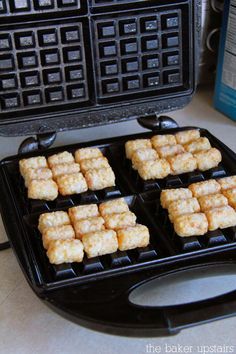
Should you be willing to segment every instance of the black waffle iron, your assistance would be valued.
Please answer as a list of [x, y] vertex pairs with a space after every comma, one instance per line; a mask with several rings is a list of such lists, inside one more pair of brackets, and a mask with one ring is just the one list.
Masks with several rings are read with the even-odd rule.
[[[199, 49], [200, 5], [198, 1], [186, 0], [0, 0], [0, 134], [5, 136], [32, 135], [21, 144], [18, 155], [4, 159], [0, 165], [0, 179], [1, 213], [9, 240], [27, 280], [35, 293], [47, 304], [64, 316], [85, 326], [110, 333], [139, 336], [151, 336], [173, 334], [188, 326], [232, 315], [236, 312], [236, 293], [234, 292], [208, 300], [186, 305], [159, 307], [143, 307], [132, 304], [128, 299], [131, 291], [150, 279], [180, 271], [223, 264], [234, 264], [236, 260], [236, 229], [232, 228], [210, 232], [203, 237], [180, 238], [176, 236], [164, 210], [159, 206], [160, 192], [163, 188], [186, 186], [193, 182], [236, 174], [236, 155], [206, 130], [201, 129], [201, 135], [209, 138], [210, 142], [222, 152], [223, 160], [218, 167], [203, 173], [195, 172], [158, 180], [142, 182], [125, 158], [124, 145], [126, 140], [183, 130], [189, 127], [179, 128], [176, 122], [160, 113], [178, 109], [188, 104], [195, 90]], [[148, 247], [90, 259], [85, 258], [82, 264], [66, 264], [55, 266], [49, 264], [37, 228], [38, 216], [45, 211], [65, 210], [74, 205], [100, 202], [121, 196], [125, 197], [131, 209], [137, 216], [139, 222], [148, 226], [152, 240]], [[116, 187], [67, 197], [58, 197], [54, 202], [31, 201], [27, 199], [25, 187], [19, 172], [18, 163], [21, 158], [40, 155], [48, 155], [65, 150], [72, 152], [83, 146], [98, 146], [108, 159], [116, 175]], [[49, 149], [59, 131], [124, 121], [129, 119], [137, 119], [142, 126], [152, 131], [147, 133]], [[1, 245], [1, 249], [8, 247], [6, 243]]]

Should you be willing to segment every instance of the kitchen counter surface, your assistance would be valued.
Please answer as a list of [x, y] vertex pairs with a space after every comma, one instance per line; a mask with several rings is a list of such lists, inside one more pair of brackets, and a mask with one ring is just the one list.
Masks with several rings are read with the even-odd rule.
[[[203, 325], [185, 330], [173, 337], [163, 338], [126, 338], [103, 334], [89, 330], [74, 324], [60, 317], [45, 305], [37, 298], [29, 287], [11, 250], [7, 250], [0, 253], [0, 353], [35, 354], [50, 353], [54, 354], [58, 353], [67, 354], [73, 353], [86, 354], [119, 354], [133, 354], [152, 353], [155, 346], [160, 346], [161, 352], [166, 353], [171, 351], [170, 345], [174, 346], [171, 352], [181, 352], [181, 347], [177, 348], [178, 344], [192, 347], [189, 352], [202, 352], [201, 346], [205, 345], [205, 353], [210, 349], [210, 345], [220, 346], [217, 352], [236, 352], [236, 338], [235, 334], [236, 322], [236, 317], [231, 318]], [[212, 133], [225, 142], [232, 150], [236, 151], [236, 123], [228, 119], [212, 108], [212, 89], [205, 88], [198, 92], [191, 104], [181, 111], [174, 112], [169, 115], [178, 121], [180, 126], [188, 125], [199, 126], [209, 129]], [[56, 145], [61, 145], [102, 138], [118, 135], [125, 135], [145, 131], [134, 121], [80, 131], [67, 132], [58, 134]], [[0, 158], [16, 153], [18, 147], [23, 138], [4, 138], [0, 137]], [[0, 242], [6, 239], [4, 228], [0, 219]], [[192, 292], [198, 292], [193, 287]]]

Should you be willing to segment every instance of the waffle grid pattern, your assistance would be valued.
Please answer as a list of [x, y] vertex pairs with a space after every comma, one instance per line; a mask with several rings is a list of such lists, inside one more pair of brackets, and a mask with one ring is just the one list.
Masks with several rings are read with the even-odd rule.
[[73, 23], [66, 25], [41, 27], [36, 29], [32, 27], [26, 30], [2, 32], [0, 35], [0, 104], [2, 110], [19, 109], [23, 110], [35, 106], [39, 107], [65, 103], [69, 103], [74, 101], [82, 103], [88, 100], [88, 92], [86, 62], [82, 29], [82, 23]]
[[182, 84], [182, 54], [181, 26], [181, 15], [180, 11], [151, 14], [140, 13], [135, 16], [118, 16], [114, 19], [110, 20], [95, 20], [95, 54], [96, 58], [98, 95], [101, 98], [122, 96], [132, 93], [147, 93], [149, 96], [152, 91], [162, 90], [169, 87], [178, 86]]

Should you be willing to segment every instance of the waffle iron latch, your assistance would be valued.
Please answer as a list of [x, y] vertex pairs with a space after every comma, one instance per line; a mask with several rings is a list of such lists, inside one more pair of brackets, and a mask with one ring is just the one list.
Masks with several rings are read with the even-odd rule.
[[20, 145], [18, 151], [19, 154], [23, 154], [33, 152], [35, 151], [48, 149], [54, 142], [57, 134], [54, 132], [50, 132], [52, 133], [44, 133], [36, 135], [36, 137], [30, 137], [25, 139]]
[[139, 124], [143, 127], [150, 130], [154, 131], [158, 131], [162, 130], [178, 128], [179, 127], [177, 122], [173, 119], [167, 116], [159, 116], [154, 114], [152, 115], [144, 116], [140, 117], [137, 119]]

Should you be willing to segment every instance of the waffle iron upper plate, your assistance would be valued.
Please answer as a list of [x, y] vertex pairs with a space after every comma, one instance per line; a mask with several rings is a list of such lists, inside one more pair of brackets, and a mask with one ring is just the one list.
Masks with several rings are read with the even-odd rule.
[[106, 124], [183, 107], [189, 102], [195, 90], [199, 50], [200, 10], [199, 1], [189, 0], [172, 1], [168, 0], [109, 0], [0, 0], [0, 135], [22, 135], [43, 133]]

